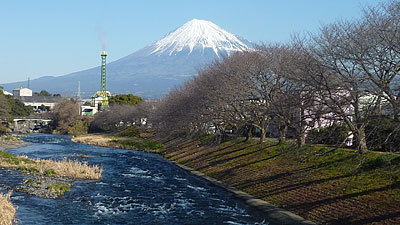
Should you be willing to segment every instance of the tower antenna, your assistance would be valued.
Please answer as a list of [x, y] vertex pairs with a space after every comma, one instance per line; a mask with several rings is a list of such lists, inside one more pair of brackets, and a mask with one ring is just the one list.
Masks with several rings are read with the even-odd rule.
[[101, 85], [100, 90], [98, 95], [102, 97], [101, 106], [101, 108], [108, 107], [108, 99], [106, 87], [106, 59], [107, 53], [106, 51], [102, 51], [101, 54], [101, 60], [102, 58], [101, 67]]
[[78, 81], [78, 87], [77, 94], [77, 98], [80, 99], [81, 98], [80, 87], [80, 81]]

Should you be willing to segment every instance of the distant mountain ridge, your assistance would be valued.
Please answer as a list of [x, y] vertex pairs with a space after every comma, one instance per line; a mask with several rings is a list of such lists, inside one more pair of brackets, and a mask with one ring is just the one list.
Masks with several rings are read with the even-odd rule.
[[[193, 19], [182, 26], [169, 33], [159, 40], [127, 56], [113, 62], [107, 64], [107, 89], [114, 93], [133, 93], [145, 98], [158, 98], [168, 93], [171, 88], [182, 83], [195, 74], [198, 67], [207, 64], [223, 55], [228, 55], [233, 52], [251, 50], [250, 42], [233, 34], [232, 34], [209, 21], [203, 20]], [[76, 94], [77, 88], [77, 82], [80, 81], [82, 96], [87, 97], [91, 95], [100, 88], [100, 67], [93, 68], [61, 76], [55, 77], [48, 76], [35, 79], [30, 81], [30, 87], [35, 91], [46, 90], [52, 93], [58, 93], [70, 95]], [[17, 82], [15, 83], [2, 84], [6, 90], [11, 90], [19, 87], [26, 86], [26, 82]]]

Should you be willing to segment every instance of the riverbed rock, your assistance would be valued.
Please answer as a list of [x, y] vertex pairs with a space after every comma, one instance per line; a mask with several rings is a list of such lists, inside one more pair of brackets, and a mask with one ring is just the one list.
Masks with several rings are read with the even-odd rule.
[[62, 184], [67, 186], [70, 187], [73, 185], [74, 179], [62, 177], [50, 177], [39, 175], [33, 175], [35, 176], [30, 176], [23, 181], [22, 185], [15, 188], [16, 191], [24, 192], [33, 195], [44, 198], [55, 198], [59, 197], [64, 193], [58, 193], [50, 188], [48, 186]]

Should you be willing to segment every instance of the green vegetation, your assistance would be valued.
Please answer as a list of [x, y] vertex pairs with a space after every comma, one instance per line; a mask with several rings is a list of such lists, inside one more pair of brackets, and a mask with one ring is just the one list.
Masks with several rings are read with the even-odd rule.
[[11, 97], [13, 96], [8, 96], [4, 95], [2, 91], [0, 93], [0, 119], [4, 119], [8, 120], [14, 117], [21, 117], [28, 116], [33, 113], [33, 109], [29, 106], [25, 106], [23, 102], [22, 102], [18, 99]]
[[196, 140], [180, 138], [159, 141], [166, 144], [164, 157], [199, 171], [257, 197], [319, 223], [329, 223], [340, 220], [340, 224], [349, 224], [361, 221], [377, 221], [387, 224], [398, 224], [400, 217], [390, 216], [392, 212], [398, 212], [400, 208], [400, 155], [368, 151], [364, 154], [360, 154], [355, 150], [314, 145], [308, 145], [298, 148], [296, 144], [291, 142], [279, 143], [271, 140], [261, 144], [255, 140], [243, 142], [244, 138], [240, 138], [225, 142], [217, 146], [202, 145], [213, 137], [207, 136]]
[[38, 93], [39, 92], [34, 92], [33, 95], [38, 96], [57, 96], [61, 97], [61, 95], [59, 94], [52, 94], [47, 91], [47, 90], [42, 90]]
[[7, 100], [8, 106], [10, 110], [10, 115], [12, 115], [14, 117], [23, 117], [28, 116], [34, 113], [32, 107], [30, 106], [25, 106], [23, 102], [18, 99], [14, 98], [11, 96], [5, 96]]
[[5, 141], [20, 141], [20, 138], [11, 136], [3, 136], [5, 137], [1, 137], [0, 140]]
[[140, 132], [138, 128], [136, 127], [131, 127], [127, 129], [117, 135], [119, 137], [140, 137]]
[[140, 140], [135, 141], [129, 140], [113, 140], [112, 142], [123, 146], [126, 148], [140, 150], [153, 150], [153, 151], [165, 149], [163, 145], [147, 139], [142, 139]]
[[350, 131], [346, 125], [343, 125], [335, 123], [334, 124], [330, 126], [317, 129], [314, 129], [309, 132], [306, 139], [307, 143], [316, 144], [337, 145], [342, 145], [344, 144], [346, 139], [349, 135]]
[[45, 90], [41, 90], [39, 93], [35, 92], [34, 91], [34, 95], [41, 96], [52, 96], [49, 92]]
[[61, 195], [65, 193], [65, 192], [69, 192], [70, 191], [70, 187], [64, 184], [56, 184], [54, 185], [50, 185], [46, 188], [52, 191], [56, 192], [57, 195]]
[[67, 128], [67, 131], [69, 135], [76, 136], [87, 134], [91, 119], [88, 117], [83, 117], [79, 120], [76, 120], [71, 123]]
[[27, 158], [22, 157], [6, 152], [2, 150], [0, 150], [0, 163], [2, 159], [3, 160], [7, 163], [15, 165], [20, 165], [22, 162], [26, 164], [35, 164], [36, 162]]
[[113, 96], [109, 98], [109, 103], [112, 104], [130, 105], [135, 105], [144, 102], [144, 100], [140, 97], [136, 96], [132, 94], [120, 94]]
[[47, 176], [57, 176], [57, 173], [52, 169], [47, 169], [49, 170], [45, 170], [44, 174]]
[[38, 173], [39, 173], [39, 170], [35, 168], [30, 168], [22, 166], [18, 167], [18, 170], [25, 172]]
[[398, 141], [400, 138], [400, 123], [389, 118], [381, 117], [376, 117], [378, 118], [371, 119], [366, 127], [367, 145], [369, 149], [373, 150], [389, 152], [394, 152], [399, 151], [400, 147], [400, 142]]

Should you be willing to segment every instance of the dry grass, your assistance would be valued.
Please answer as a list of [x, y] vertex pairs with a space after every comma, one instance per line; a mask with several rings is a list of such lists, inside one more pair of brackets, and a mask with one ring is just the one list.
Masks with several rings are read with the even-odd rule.
[[6, 195], [4, 195], [0, 193], [0, 225], [12, 225], [14, 220], [16, 210], [15, 209], [12, 204], [10, 200], [10, 197], [12, 192], [10, 192]]
[[82, 143], [90, 145], [95, 145], [100, 146], [109, 147], [109, 143], [114, 140], [115, 140], [115, 138], [111, 136], [99, 134], [86, 134], [88, 135], [84, 135], [71, 138], [71, 139], [73, 142]]
[[45, 173], [46, 171], [53, 170], [57, 175], [78, 178], [96, 180], [101, 178], [101, 176], [103, 169], [97, 165], [90, 166], [85, 162], [73, 161], [64, 159], [60, 161], [48, 160], [34, 160], [39, 162], [37, 168], [41, 173]]
[[17, 156], [0, 150], [0, 167], [18, 168], [20, 170], [25, 171], [36, 172], [47, 175], [52, 176], [60, 176], [76, 178], [81, 179], [86, 179], [95, 180], [100, 179], [102, 174], [103, 170], [100, 166], [96, 165], [90, 166], [85, 162], [73, 161], [65, 159], [58, 161], [53, 160], [49, 159], [48, 160], [38, 159], [29, 159], [25, 156]]

